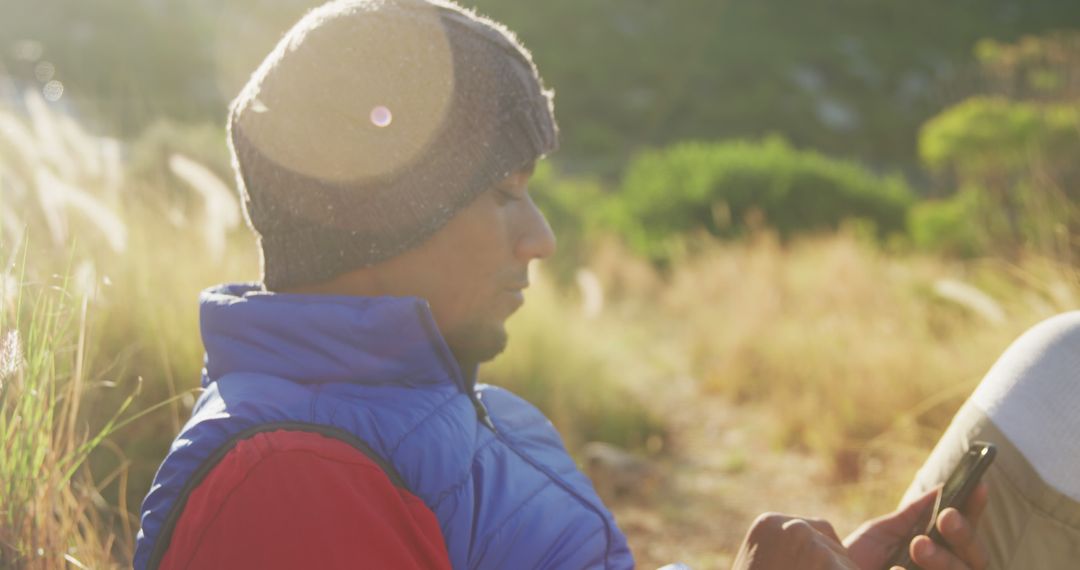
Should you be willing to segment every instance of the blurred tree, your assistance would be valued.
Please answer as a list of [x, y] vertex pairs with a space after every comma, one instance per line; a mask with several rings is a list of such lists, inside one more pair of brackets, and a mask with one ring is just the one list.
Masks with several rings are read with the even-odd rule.
[[1080, 25], [1080, 3], [1057, 0], [976, 0], [890, 2], [883, 0], [822, 0], [792, 3], [781, 0], [746, 0], [655, 2], [640, 0], [548, 0], [542, 9], [525, 0], [471, 0], [478, 8], [516, 29], [533, 52], [548, 82], [557, 89], [557, 111], [564, 126], [565, 148], [559, 159], [571, 168], [614, 173], [636, 151], [689, 139], [754, 138], [778, 132], [797, 146], [816, 148], [828, 154], [861, 159], [875, 165], [915, 169], [917, 126], [942, 107], [974, 92], [972, 52], [977, 39], [988, 37], [1011, 41], [1022, 34]]
[[133, 135], [163, 116], [183, 122], [223, 121], [227, 104], [288, 27], [307, 9], [321, 3], [316, 0], [238, 0], [223, 3], [211, 0], [170, 1], [162, 0], [98, 0], [92, 3], [76, 0], [4, 0], [0, 29], [0, 81], [6, 73], [22, 86], [44, 89], [49, 81], [59, 81], [64, 87], [62, 99], [80, 110], [81, 120], [109, 133]]
[[[680, 140], [762, 136], [776, 131], [797, 145], [886, 166], [914, 167], [917, 125], [945, 105], [973, 93], [978, 86], [972, 76], [972, 47], [980, 37], [1011, 41], [1025, 34], [1080, 25], [1080, 3], [1069, 0], [974, 0], [889, 2], [885, 0], [822, 0], [794, 3], [781, 0], [682, 0], [673, 3], [638, 0], [547, 0], [542, 6], [527, 0], [461, 0], [515, 29], [534, 53], [549, 85], [558, 89], [558, 113], [564, 128], [564, 151], [558, 156], [568, 169], [616, 174], [628, 157], [645, 147], [663, 146]], [[183, 3], [160, 0], [5, 0], [0, 28], [0, 73], [15, 74], [28, 84], [44, 87], [35, 71], [42, 62], [50, 62], [67, 95], [102, 117], [105, 125], [134, 133], [162, 113], [177, 119], [222, 120], [225, 103], [292, 21], [318, 0], [193, 0]]]
[[975, 96], [949, 108], [925, 124], [920, 135], [919, 153], [926, 166], [937, 175], [938, 188], [947, 193], [962, 189], [961, 194], [979, 193], [980, 199], [964, 196], [948, 199], [954, 203], [942, 205], [943, 211], [955, 211], [962, 206], [976, 219], [984, 242], [1000, 253], [1016, 253], [1025, 248], [1033, 248], [1056, 257], [1069, 256], [1071, 236], [1080, 235], [1080, 216], [1076, 206], [1080, 199], [1080, 118], [1080, 35], [1053, 34], [1043, 37], [1026, 37], [1011, 45], [984, 41], [977, 50], [985, 72], [984, 89], [992, 95]]
[[208, 36], [206, 14], [185, 3], [145, 0], [101, 0], [90, 3], [76, 0], [4, 0], [3, 16], [0, 20], [0, 75], [6, 72], [26, 87], [44, 88], [52, 80], [63, 85], [63, 92], [46, 98], [70, 102], [81, 110], [82, 121], [110, 133], [131, 133], [163, 113], [184, 121], [204, 117], [221, 103], [209, 70], [213, 64], [203, 46]]

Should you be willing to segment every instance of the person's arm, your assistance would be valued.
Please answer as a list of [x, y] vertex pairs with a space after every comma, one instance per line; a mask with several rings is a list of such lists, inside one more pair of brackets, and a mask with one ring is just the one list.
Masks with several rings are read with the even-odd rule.
[[338, 569], [363, 567], [380, 568], [451, 568], [437, 519], [424, 503], [407, 491], [396, 487], [377, 464], [347, 443], [310, 432], [279, 431], [254, 436], [237, 444], [190, 495], [160, 568], [164, 570], [191, 568], [305, 568]]

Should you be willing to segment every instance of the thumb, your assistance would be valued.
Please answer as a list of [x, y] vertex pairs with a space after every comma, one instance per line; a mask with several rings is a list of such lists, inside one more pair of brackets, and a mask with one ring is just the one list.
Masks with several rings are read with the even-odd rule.
[[892, 513], [881, 518], [882, 526], [889, 531], [898, 534], [906, 534], [918, 525], [920, 533], [929, 525], [931, 513], [942, 485], [937, 485], [909, 503], [900, 507]]

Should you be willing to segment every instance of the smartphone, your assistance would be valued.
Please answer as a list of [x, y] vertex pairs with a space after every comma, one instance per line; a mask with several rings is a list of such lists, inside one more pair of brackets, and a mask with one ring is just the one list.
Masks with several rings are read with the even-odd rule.
[[984, 473], [996, 456], [996, 448], [993, 444], [977, 441], [972, 443], [944, 484], [932, 509], [927, 520], [916, 525], [907, 539], [897, 546], [897, 551], [884, 569], [887, 570], [895, 566], [899, 566], [908, 570], [916, 570], [920, 567], [911, 560], [909, 552], [910, 542], [918, 535], [925, 534], [937, 543], [947, 547], [935, 524], [940, 513], [947, 508], [953, 507], [961, 510]]

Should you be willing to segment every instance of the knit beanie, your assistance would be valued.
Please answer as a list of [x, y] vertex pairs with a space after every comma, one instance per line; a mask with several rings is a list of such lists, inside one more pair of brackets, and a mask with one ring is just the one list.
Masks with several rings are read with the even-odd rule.
[[264, 285], [271, 290], [318, 282], [393, 257], [425, 241], [479, 194], [510, 174], [558, 147], [551, 92], [546, 91], [528, 52], [505, 27], [445, 0], [338, 0], [310, 11], [288, 32], [253, 75], [229, 108], [229, 141], [248, 224], [259, 237]]

